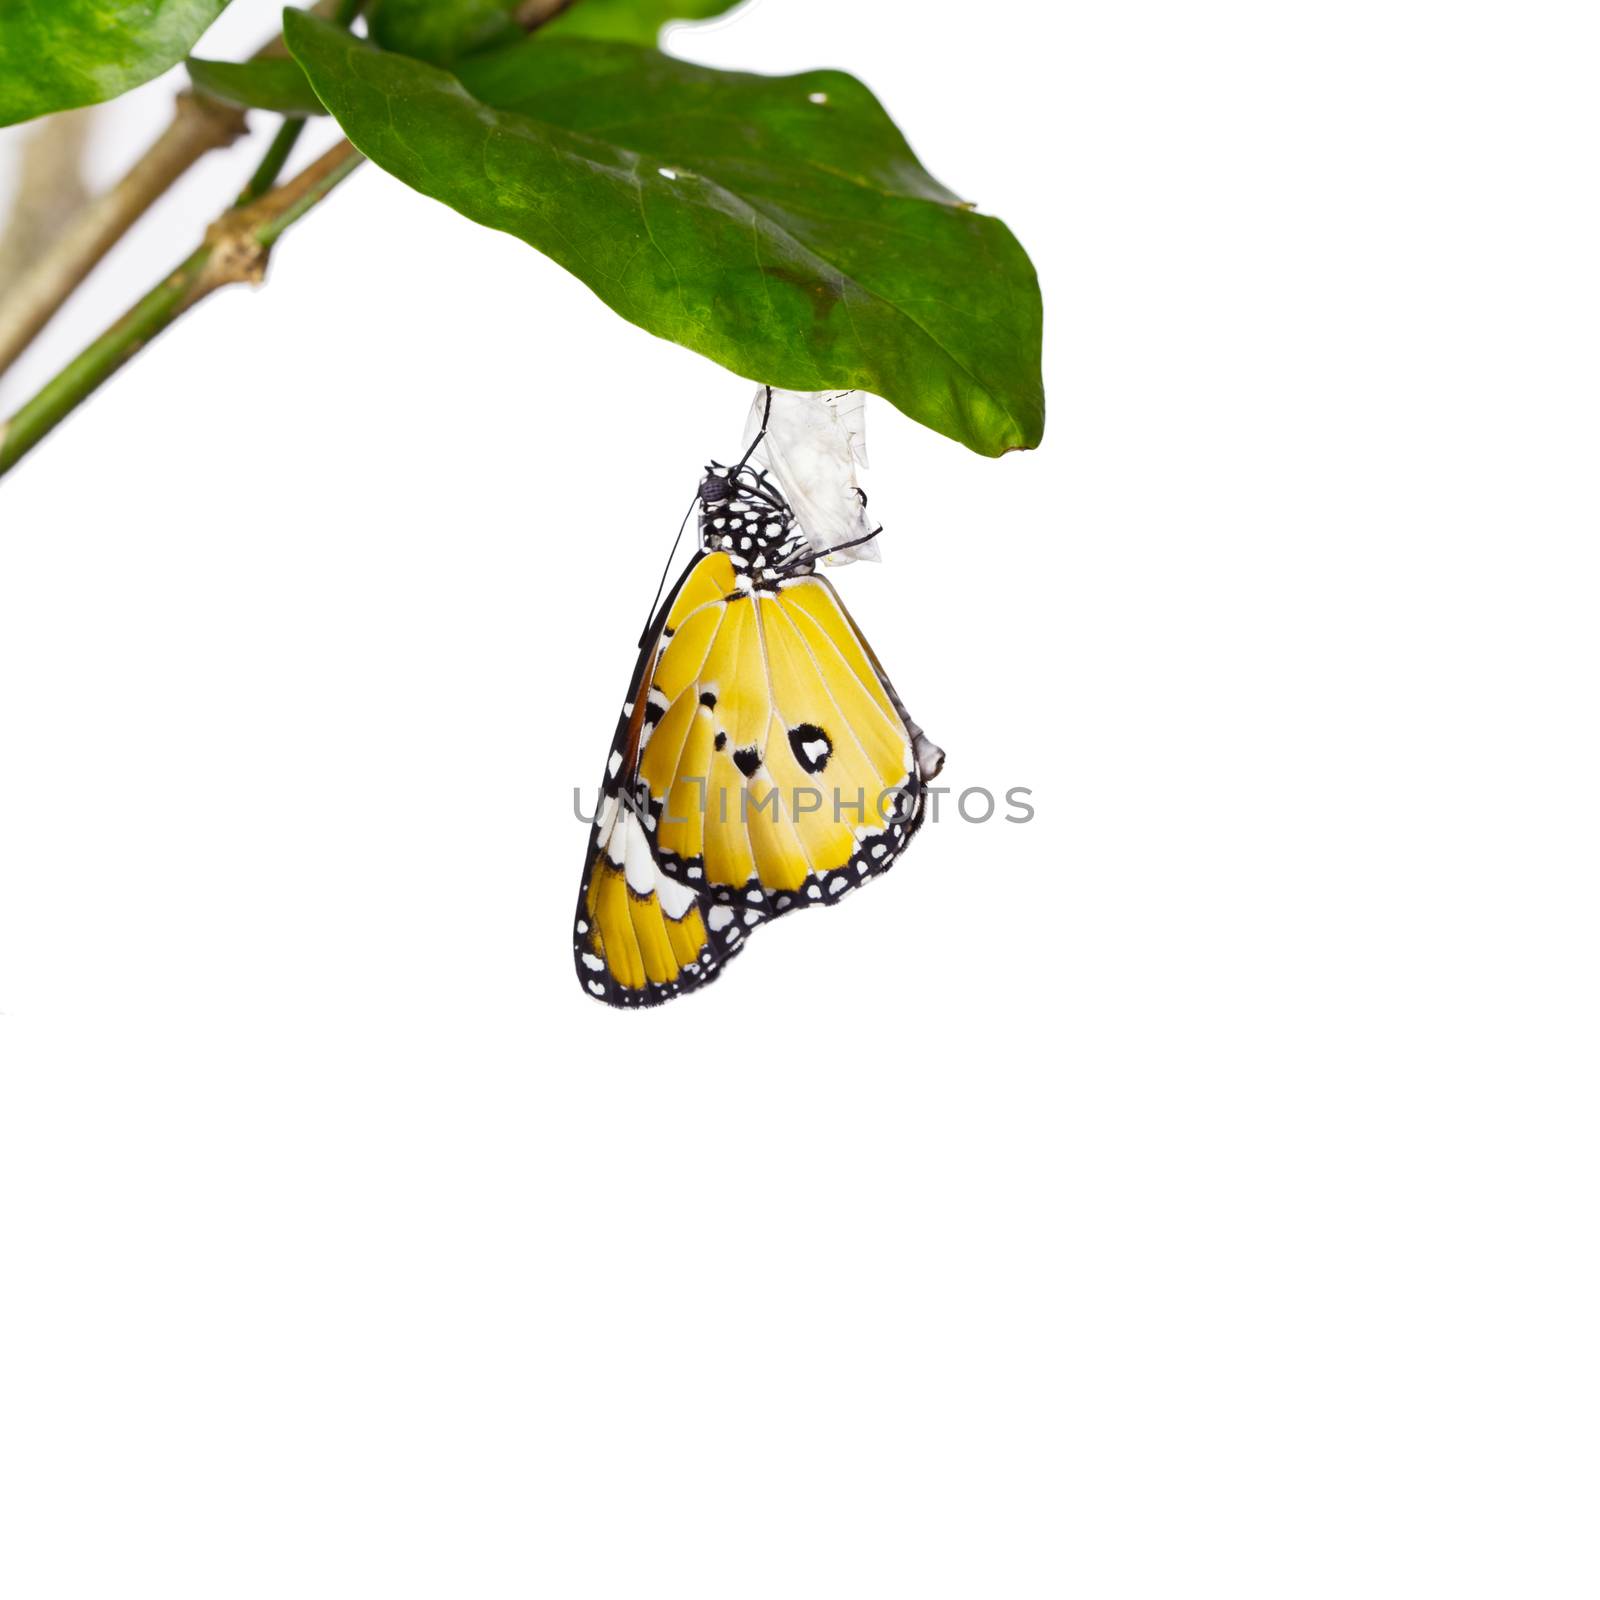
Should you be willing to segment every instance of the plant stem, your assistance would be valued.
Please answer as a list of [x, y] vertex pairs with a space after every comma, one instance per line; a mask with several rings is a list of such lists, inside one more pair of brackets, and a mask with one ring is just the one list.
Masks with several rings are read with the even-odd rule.
[[87, 137], [94, 118], [94, 108], [88, 107], [45, 117], [27, 135], [22, 143], [10, 213], [0, 240], [0, 300], [22, 278], [30, 266], [50, 248], [90, 199], [82, 168]]
[[179, 94], [171, 123], [114, 187], [85, 206], [50, 247], [16, 281], [0, 304], [0, 373], [4, 372], [29, 344], [73, 290], [148, 207], [165, 192], [204, 154], [232, 143], [246, 130], [244, 112], [191, 93]]
[[[179, 93], [170, 125], [113, 189], [82, 207], [72, 223], [0, 300], [0, 376], [9, 368], [81, 282], [136, 220], [203, 155], [232, 143], [246, 131], [245, 112], [192, 90]], [[276, 136], [262, 164], [236, 203], [246, 204], [266, 193], [289, 155], [304, 119], [288, 119]], [[347, 27], [361, 9], [362, 0], [314, 0], [310, 11]], [[255, 53], [258, 57], [285, 53], [281, 32]]]
[[[305, 116], [290, 116], [284, 118], [256, 169], [235, 202], [236, 206], [248, 205], [267, 193], [273, 186], [306, 125]], [[336, 26], [348, 29], [360, 13], [364, 0], [320, 0], [311, 9], [314, 14], [329, 16]], [[281, 35], [274, 45], [283, 43]]]
[[271, 189], [305, 127], [305, 119], [301, 117], [289, 117], [284, 119], [259, 164], [234, 204], [241, 206], [250, 204]]
[[175, 269], [67, 365], [0, 427], [0, 476], [4, 473], [146, 344], [211, 292], [231, 282], [261, 282], [271, 249], [281, 235], [365, 160], [343, 139], [287, 183], [250, 204], [228, 210], [208, 228], [204, 242]]
[[[285, 232], [367, 159], [346, 139], [342, 139], [289, 182], [244, 211], [230, 215], [248, 219], [244, 227], [260, 251], [259, 268], [250, 281], [259, 281], [264, 272], [267, 254]], [[212, 230], [224, 230], [229, 219], [225, 216]]]

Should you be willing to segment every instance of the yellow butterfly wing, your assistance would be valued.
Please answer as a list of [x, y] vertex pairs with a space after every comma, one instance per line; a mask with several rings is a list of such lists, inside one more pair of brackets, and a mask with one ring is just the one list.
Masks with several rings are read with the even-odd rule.
[[575, 943], [579, 978], [594, 996], [622, 1006], [654, 1004], [710, 980], [759, 924], [806, 905], [834, 903], [893, 864], [921, 823], [923, 790], [944, 759], [913, 722], [829, 582], [813, 574], [754, 580], [718, 551], [698, 558], [663, 611], [643, 652], [608, 767], [578, 909]]

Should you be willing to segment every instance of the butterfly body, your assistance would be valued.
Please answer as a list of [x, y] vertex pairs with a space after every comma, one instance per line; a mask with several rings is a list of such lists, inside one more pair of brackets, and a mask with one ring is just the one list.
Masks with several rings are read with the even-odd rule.
[[830, 583], [815, 572], [815, 554], [780, 492], [761, 474], [742, 468], [708, 473], [699, 493], [700, 549], [648, 627], [608, 761], [576, 912], [574, 946], [578, 979], [594, 997], [622, 1007], [652, 1006], [713, 980], [758, 926], [809, 905], [834, 904], [894, 863], [922, 822], [924, 790], [944, 758], [910, 718]]

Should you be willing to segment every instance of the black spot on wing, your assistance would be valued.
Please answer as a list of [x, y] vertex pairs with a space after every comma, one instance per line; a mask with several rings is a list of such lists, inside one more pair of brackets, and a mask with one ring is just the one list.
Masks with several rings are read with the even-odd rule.
[[803, 723], [789, 729], [789, 740], [794, 757], [802, 769], [809, 774], [817, 774], [824, 770], [833, 751], [833, 742], [824, 730], [814, 724]]
[[735, 751], [732, 759], [739, 771], [747, 778], [753, 777], [761, 764], [761, 752], [756, 747], [743, 747]]

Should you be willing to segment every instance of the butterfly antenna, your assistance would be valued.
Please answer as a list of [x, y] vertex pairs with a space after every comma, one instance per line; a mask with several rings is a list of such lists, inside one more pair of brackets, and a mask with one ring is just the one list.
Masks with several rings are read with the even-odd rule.
[[[639, 640], [639, 648], [643, 648], [648, 635], [669, 574], [685, 529], [699, 499], [698, 490], [686, 512], [672, 546]], [[772, 386], [768, 385], [765, 389], [765, 400], [761, 426], [741, 459], [726, 475], [731, 483], [745, 470], [754, 451], [765, 437], [769, 423], [773, 396]]]
[[745, 469], [755, 450], [760, 444], [767, 433], [773, 397], [772, 386], [765, 386], [765, 402], [761, 425], [742, 458], [729, 472], [730, 479], [734, 478]]
[[699, 501], [698, 490], [683, 518], [663, 570], [656, 594], [651, 603], [639, 641], [639, 649], [643, 648], [656, 614], [656, 608], [659, 603], [678, 548], [690, 517]]

